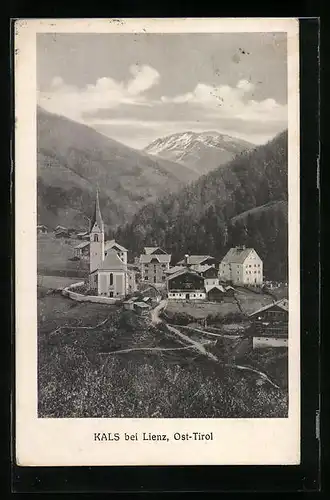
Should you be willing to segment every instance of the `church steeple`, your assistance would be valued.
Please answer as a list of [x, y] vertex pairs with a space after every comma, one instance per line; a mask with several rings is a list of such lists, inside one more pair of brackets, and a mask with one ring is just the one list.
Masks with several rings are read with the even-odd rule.
[[97, 188], [96, 197], [95, 208], [92, 220], [91, 221], [91, 229], [92, 231], [94, 227], [96, 223], [98, 227], [98, 229], [102, 232], [104, 232], [104, 225], [100, 209], [99, 200], [99, 191]]

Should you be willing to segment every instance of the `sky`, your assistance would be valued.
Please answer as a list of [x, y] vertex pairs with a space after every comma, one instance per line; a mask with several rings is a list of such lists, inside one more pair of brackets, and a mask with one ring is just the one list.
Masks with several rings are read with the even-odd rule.
[[286, 33], [250, 33], [118, 34], [44, 34], [37, 34], [37, 98], [39, 105], [49, 111], [88, 125], [108, 136], [133, 148], [142, 149], [156, 139], [173, 133], [189, 131], [216, 131], [247, 140], [255, 144], [263, 144], [287, 127], [287, 80]]

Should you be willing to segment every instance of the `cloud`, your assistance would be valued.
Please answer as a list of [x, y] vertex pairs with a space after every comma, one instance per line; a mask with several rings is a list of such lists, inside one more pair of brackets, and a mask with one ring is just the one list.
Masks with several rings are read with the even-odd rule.
[[146, 99], [142, 94], [159, 82], [160, 74], [153, 68], [146, 65], [141, 66], [137, 65], [132, 65], [129, 69], [132, 77], [127, 83], [108, 77], [99, 78], [94, 84], [89, 84], [82, 88], [72, 85], [67, 85], [59, 75], [53, 78], [48, 92], [39, 92], [38, 97], [38, 103], [48, 111], [63, 115], [79, 121], [84, 121], [83, 118], [84, 113], [96, 112], [98, 110], [116, 108], [122, 104], [137, 105], [146, 104]]
[[203, 111], [205, 116], [223, 119], [230, 118], [235, 118], [248, 121], [260, 120], [265, 121], [286, 121], [287, 113], [287, 106], [278, 104], [274, 99], [270, 98], [259, 101], [249, 98], [255, 89], [255, 85], [246, 79], [242, 79], [237, 82], [236, 86], [222, 85], [214, 86], [202, 83], [198, 83], [193, 91], [172, 97], [162, 96], [160, 101], [165, 104], [176, 103], [187, 103], [194, 104], [200, 107], [201, 112]]
[[239, 79], [235, 85], [212, 85], [202, 82], [197, 83], [191, 91], [173, 96], [148, 97], [147, 91], [160, 83], [160, 75], [153, 67], [145, 65], [133, 65], [128, 68], [131, 77], [122, 82], [109, 77], [98, 78], [93, 84], [89, 84], [81, 88], [68, 84], [59, 76], [54, 77], [47, 92], [40, 92], [38, 97], [39, 105], [51, 112], [63, 115], [91, 126], [105, 134], [133, 147], [143, 148], [154, 139], [168, 134], [188, 130], [215, 130], [258, 143], [262, 143], [271, 138], [287, 126], [287, 106], [279, 103], [272, 97], [257, 99], [260, 94], [260, 89], [248, 79]]
[[134, 78], [128, 83], [127, 88], [128, 93], [133, 96], [141, 94], [155, 85], [159, 83], [160, 77], [159, 73], [153, 68], [149, 66], [145, 65], [141, 66], [137, 65], [132, 65], [130, 68], [130, 72], [133, 74]]

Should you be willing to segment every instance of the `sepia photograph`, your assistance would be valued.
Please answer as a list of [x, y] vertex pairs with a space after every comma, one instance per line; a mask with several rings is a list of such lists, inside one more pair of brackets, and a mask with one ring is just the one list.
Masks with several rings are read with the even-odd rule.
[[37, 36], [38, 132], [37, 184], [38, 236], [38, 413], [40, 417], [286, 417], [288, 404], [287, 383], [288, 294], [287, 181], [287, 73], [286, 34], [278, 33], [227, 34], [95, 34], [41, 34]]
[[[299, 324], [289, 330], [291, 311], [289, 244], [289, 171], [290, 149], [288, 31], [264, 29], [206, 32], [127, 30], [100, 31], [58, 30], [35, 32], [35, 159], [36, 309], [36, 419], [270, 419], [289, 419], [289, 340], [297, 336], [296, 356], [299, 361]], [[196, 429], [191, 440], [214, 439], [212, 432], [199, 437]]]

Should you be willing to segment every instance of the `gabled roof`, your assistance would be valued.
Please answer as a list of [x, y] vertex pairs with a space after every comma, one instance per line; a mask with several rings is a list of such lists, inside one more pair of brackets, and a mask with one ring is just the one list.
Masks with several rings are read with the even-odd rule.
[[84, 248], [90, 244], [89, 242], [83, 242], [79, 244], [74, 247], [75, 249]]
[[104, 231], [104, 225], [100, 209], [99, 200], [99, 193], [97, 189], [95, 207], [93, 217], [91, 220], [91, 230], [93, 229], [95, 224], [97, 224], [98, 228], [102, 231]]
[[170, 275], [182, 270], [185, 269], [184, 266], [174, 266], [170, 268], [169, 269], [164, 271], [166, 275], [167, 274]]
[[[212, 256], [208, 255], [189, 255], [187, 258], [187, 264], [192, 265], [197, 265], [201, 264], [206, 260], [210, 259], [214, 259]], [[176, 264], [180, 265], [185, 263], [185, 259], [183, 259]]]
[[197, 272], [190, 269], [184, 268], [174, 273], [166, 278], [168, 281], [173, 279], [177, 277], [185, 274], [189, 274], [199, 278], [199, 279], [203, 280], [202, 276], [198, 273]]
[[222, 293], [226, 293], [226, 292], [225, 288], [221, 285], [205, 285], [205, 288], [207, 293], [214, 289], [221, 291]]
[[213, 267], [214, 266], [212, 266], [208, 264], [197, 264], [195, 265], [194, 266], [194, 270], [195, 270], [200, 273], [202, 273], [209, 269]]
[[141, 301], [137, 302], [134, 302], [134, 306], [136, 306], [140, 308], [149, 309], [150, 309], [150, 306], [144, 302], [140, 302]]
[[229, 264], [234, 263], [239, 264], [243, 264], [246, 259], [252, 251], [256, 251], [252, 248], [238, 247], [234, 247], [229, 250], [222, 260], [221, 263], [227, 263]]
[[166, 252], [159, 247], [144, 247], [145, 254], [149, 255], [151, 254], [155, 254], [159, 255], [156, 251], [160, 250], [160, 254], [166, 254]]
[[126, 271], [126, 266], [123, 262], [118, 256], [116, 251], [110, 249], [107, 255], [102, 263], [98, 269], [101, 270], [107, 270], [111, 271], [114, 270], [119, 270]]
[[122, 246], [114, 240], [109, 240], [105, 242], [105, 249], [106, 251], [114, 247], [115, 247], [119, 250], [123, 252], [127, 252], [128, 250], [124, 247]]
[[275, 306], [277, 306], [278, 307], [286, 312], [288, 312], [288, 305], [289, 307], [288, 299], [282, 299], [267, 305], [248, 315], [250, 317], [265, 311]]
[[141, 254], [140, 257], [140, 263], [149, 263], [153, 260], [157, 260], [160, 263], [169, 263], [171, 259], [171, 255], [169, 254], [158, 254], [160, 255], [152, 254]]

